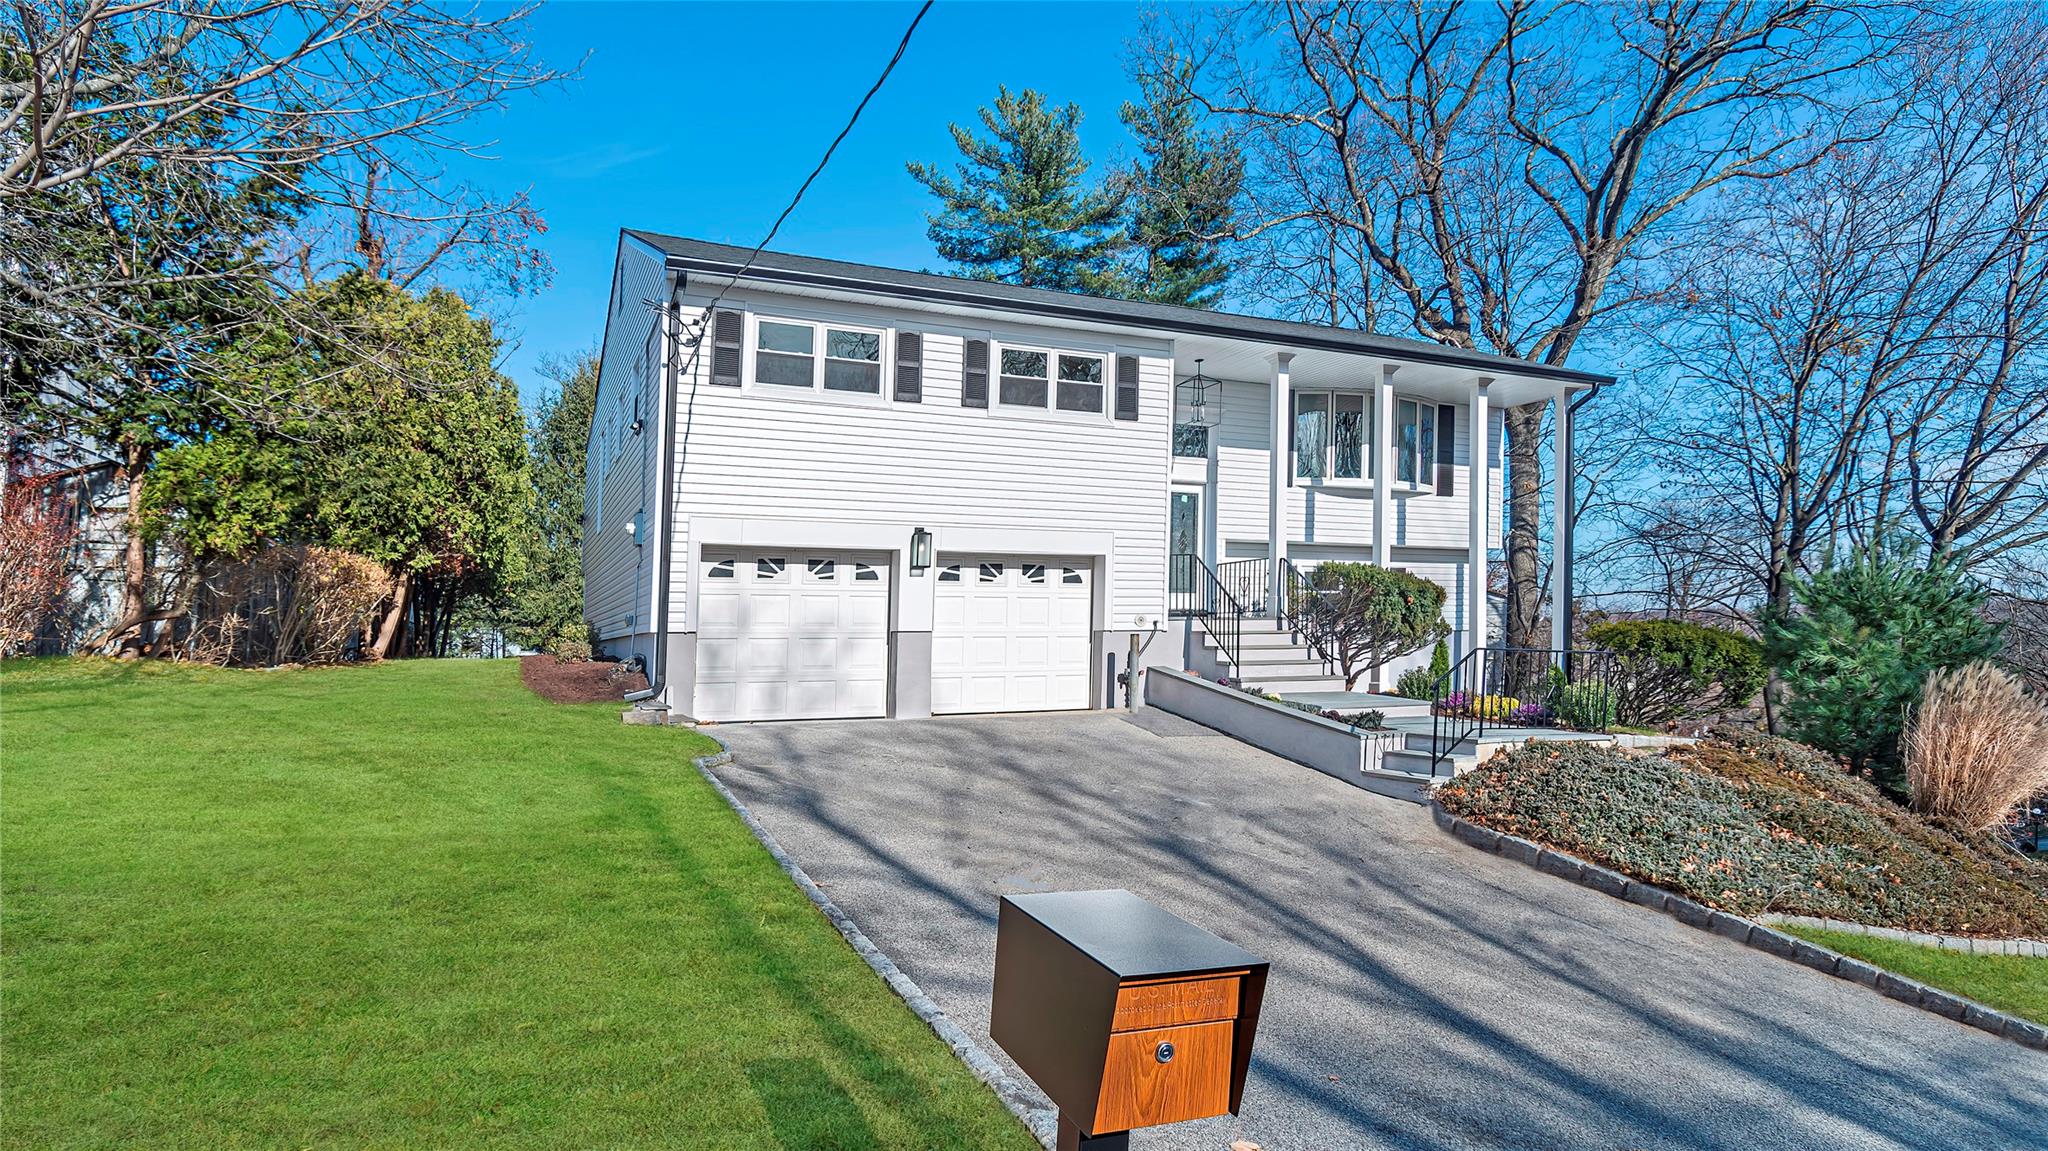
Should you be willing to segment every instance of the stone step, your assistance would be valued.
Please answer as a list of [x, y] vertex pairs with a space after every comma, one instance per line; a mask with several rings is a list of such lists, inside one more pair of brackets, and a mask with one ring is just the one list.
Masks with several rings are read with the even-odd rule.
[[1336, 669], [1317, 656], [1297, 649], [1259, 649], [1253, 648], [1240, 651], [1238, 660], [1232, 661], [1246, 668], [1248, 675], [1251, 668], [1281, 666], [1313, 669], [1315, 675], [1336, 675]]
[[[1248, 625], [1236, 638], [1240, 650], [1292, 649], [1309, 650], [1308, 645], [1300, 640], [1295, 633]], [[1199, 630], [1204, 642], [1213, 647], [1221, 646], [1205, 626]]]
[[1469, 771], [1477, 766], [1477, 756], [1466, 754], [1455, 754], [1440, 761], [1434, 761], [1428, 751], [1398, 748], [1388, 748], [1381, 756], [1381, 770], [1428, 778], [1444, 779]]
[[1368, 769], [1362, 772], [1360, 781], [1365, 789], [1381, 795], [1413, 803], [1428, 804], [1432, 786], [1438, 781], [1425, 774], [1419, 774], [1406, 771], [1381, 769], [1377, 770]]
[[1254, 677], [1248, 675], [1242, 679], [1245, 686], [1277, 694], [1332, 691], [1342, 690], [1342, 676], [1301, 675], [1265, 675]]

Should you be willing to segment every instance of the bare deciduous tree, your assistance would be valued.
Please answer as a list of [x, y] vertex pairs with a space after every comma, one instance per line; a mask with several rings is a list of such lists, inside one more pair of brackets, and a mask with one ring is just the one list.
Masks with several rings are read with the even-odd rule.
[[2048, 506], [2040, 480], [2048, 455], [2048, 267], [2040, 243], [2048, 205], [2048, 31], [2029, 13], [2004, 8], [1982, 21], [1963, 22], [1884, 72], [1899, 107], [1882, 140], [1833, 152], [1815, 167], [1757, 188], [1743, 210], [1720, 218], [1716, 255], [1684, 276], [1685, 299], [1660, 314], [1656, 332], [1685, 388], [1659, 432], [1667, 471], [1727, 512], [1697, 544], [1753, 557], [1748, 590], [1776, 609], [1789, 607], [1791, 580], [1831, 547], [1868, 541], [1911, 518], [1923, 526], [1930, 551], [1974, 561], [2039, 547]]
[[[1655, 3], [1458, 5], [1410, 3], [1243, 5], [1215, 19], [1183, 23], [1162, 43], [1204, 63], [1187, 94], [1244, 133], [1253, 162], [1251, 228], [1240, 238], [1264, 244], [1262, 285], [1313, 318], [1409, 331], [1438, 342], [1564, 365], [1606, 318], [1663, 293], [1659, 273], [1675, 248], [1690, 242], [1693, 204], [1804, 168], [1839, 140], [1844, 119], [1826, 102], [1854, 87], [1842, 81], [1894, 46], [1896, 33], [1859, 6], [1801, 2], [1679, 6]], [[1509, 512], [1507, 525], [1508, 643], [1543, 646], [1541, 405], [1507, 411]]]

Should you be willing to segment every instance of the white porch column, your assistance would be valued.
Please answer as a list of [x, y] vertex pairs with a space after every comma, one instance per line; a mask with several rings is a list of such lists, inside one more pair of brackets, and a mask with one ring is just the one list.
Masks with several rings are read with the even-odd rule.
[[1291, 397], [1290, 374], [1293, 352], [1275, 352], [1272, 358], [1272, 370], [1270, 422], [1269, 527], [1269, 560], [1268, 601], [1277, 616], [1284, 585], [1282, 563], [1287, 554], [1286, 494], [1293, 463], [1288, 434], [1291, 426]]
[[1473, 382], [1470, 405], [1469, 457], [1469, 525], [1467, 587], [1467, 653], [1483, 649], [1488, 643], [1487, 608], [1487, 559], [1490, 534], [1490, 447], [1488, 393], [1491, 377], [1479, 376]]
[[1561, 651], [1570, 649], [1572, 640], [1569, 628], [1571, 582], [1568, 575], [1573, 565], [1567, 528], [1573, 509], [1574, 487], [1574, 466], [1568, 390], [1560, 387], [1554, 399], [1554, 497], [1551, 583], [1553, 624], [1552, 629], [1553, 648]]
[[1394, 401], [1393, 378], [1399, 367], [1390, 364], [1382, 366], [1380, 379], [1373, 397], [1372, 443], [1370, 457], [1373, 474], [1373, 563], [1381, 568], [1390, 567], [1393, 536], [1391, 489], [1392, 477], [1392, 434]]

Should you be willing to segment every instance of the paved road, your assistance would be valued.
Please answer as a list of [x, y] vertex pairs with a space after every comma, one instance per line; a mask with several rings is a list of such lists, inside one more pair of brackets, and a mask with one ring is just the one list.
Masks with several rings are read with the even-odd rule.
[[723, 727], [737, 760], [718, 773], [856, 922], [970, 1034], [986, 1037], [998, 895], [1012, 891], [1125, 887], [1272, 960], [1271, 983], [1242, 1115], [1140, 1133], [1133, 1148], [1221, 1148], [1242, 1137], [1270, 1151], [1298, 1148], [2048, 1148], [2048, 1057], [1465, 846], [1436, 830], [1425, 809], [1368, 794], [1158, 712]]

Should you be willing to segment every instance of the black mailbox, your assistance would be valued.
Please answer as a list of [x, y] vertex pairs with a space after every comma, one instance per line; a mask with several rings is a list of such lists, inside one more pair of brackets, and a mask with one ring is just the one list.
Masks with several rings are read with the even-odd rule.
[[1046, 1093], [1060, 1110], [1059, 1148], [1124, 1149], [1130, 1129], [1238, 1112], [1269, 965], [1258, 957], [1123, 890], [1009, 895], [1001, 900], [990, 1035]]

